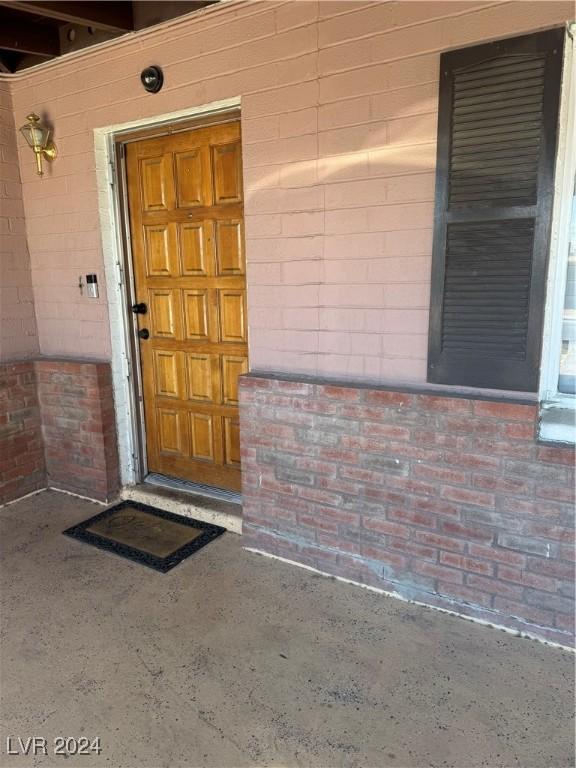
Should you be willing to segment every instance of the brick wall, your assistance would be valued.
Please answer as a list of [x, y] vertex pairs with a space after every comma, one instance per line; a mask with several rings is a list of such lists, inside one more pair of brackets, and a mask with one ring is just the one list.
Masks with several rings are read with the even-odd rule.
[[36, 364], [37, 379], [46, 461], [47, 485], [101, 500], [113, 498], [119, 486], [118, 459], [112, 386], [109, 363], [78, 362], [63, 360], [38, 360]]
[[241, 378], [241, 424], [245, 545], [413, 599], [566, 644], [574, 631], [574, 450], [535, 443], [536, 405], [526, 402], [503, 402], [293, 380], [254, 375]]
[[[42, 180], [35, 175], [34, 156], [20, 139], [20, 158], [42, 354], [110, 358], [110, 341], [103, 273], [96, 167], [93, 130], [241, 96], [248, 276], [249, 326], [252, 368], [388, 381], [425, 381], [439, 58], [443, 50], [563, 24], [574, 16], [573, 2], [327, 2], [266, 2], [224, 2], [201, 12], [23, 72], [10, 79], [17, 125], [32, 108], [53, 122], [59, 155]], [[138, 73], [152, 61], [163, 68], [166, 82], [160, 94], [145, 94]], [[102, 295], [98, 302], [79, 295], [78, 274], [99, 272]]]
[[47, 486], [62, 489], [100, 500], [113, 499], [120, 485], [113, 395], [109, 363], [80, 362], [61, 360], [38, 359], [0, 365], [0, 504], [16, 499], [30, 492]]
[[24, 358], [38, 354], [39, 346], [33, 300], [30, 260], [26, 238], [24, 212], [22, 198], [15, 126], [8, 83], [0, 81], [0, 361]]
[[45, 487], [45, 465], [41, 429], [40, 414], [36, 390], [36, 381], [34, 365], [31, 361], [0, 365], [0, 504], [39, 489]]

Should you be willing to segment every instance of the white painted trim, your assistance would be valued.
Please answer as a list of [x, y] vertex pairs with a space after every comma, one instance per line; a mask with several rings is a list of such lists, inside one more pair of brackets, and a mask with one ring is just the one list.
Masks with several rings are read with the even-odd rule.
[[125, 280], [129, 278], [123, 272], [122, 224], [119, 204], [118, 185], [115, 179], [116, 161], [114, 147], [115, 139], [124, 133], [140, 129], [153, 129], [176, 121], [211, 115], [233, 109], [239, 109], [241, 104], [240, 96], [156, 116], [94, 129], [94, 148], [103, 260], [106, 284], [111, 346], [111, 361], [120, 467], [120, 486], [131, 486], [141, 480], [135, 460], [138, 447], [135, 427], [137, 410], [131, 378], [139, 368], [132, 365], [129, 339], [131, 331], [127, 318]]
[[559, 126], [558, 148], [556, 162], [553, 211], [548, 273], [548, 283], [543, 334], [542, 356], [539, 395], [541, 402], [553, 403], [565, 408], [576, 408], [576, 398], [558, 393], [558, 383], [562, 326], [562, 310], [564, 305], [569, 241], [569, 228], [576, 167], [576, 57], [574, 51], [574, 36], [576, 32], [576, 24], [569, 24], [566, 34]]
[[[541, 643], [576, 654], [576, 649], [565, 645], [548, 640], [528, 631], [515, 630], [499, 624], [463, 614], [457, 611], [443, 608], [403, 597], [400, 593], [388, 591], [343, 577], [333, 575], [308, 565], [250, 547], [242, 547], [245, 551], [253, 553], [291, 565], [314, 573], [327, 578], [358, 587], [372, 592], [399, 600], [403, 602], [415, 605], [446, 614], [484, 626], [496, 629], [515, 636], [535, 640]], [[513, 617], [519, 621], [525, 621], [518, 617]], [[451, 598], [442, 598], [448, 600]]]

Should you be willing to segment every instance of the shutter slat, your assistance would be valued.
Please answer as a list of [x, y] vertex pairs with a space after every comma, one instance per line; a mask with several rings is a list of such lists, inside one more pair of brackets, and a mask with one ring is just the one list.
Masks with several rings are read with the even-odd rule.
[[525, 89], [540, 88], [543, 80], [542, 73], [530, 73], [533, 75], [522, 75], [522, 73], [515, 73], [502, 76], [489, 76], [470, 83], [468, 82], [462, 83], [456, 80], [454, 84], [455, 102], [456, 104], [460, 98], [483, 96], [490, 93], [499, 94], [513, 89], [517, 86], [519, 77], [522, 77], [522, 87]]
[[460, 82], [473, 81], [483, 77], [490, 73], [501, 74], [505, 72], [512, 73], [523, 73], [543, 69], [544, 63], [540, 57], [535, 58], [523, 57], [521, 60], [495, 58], [490, 61], [477, 65], [472, 72], [463, 70], [460, 75]]
[[483, 104], [491, 104], [496, 105], [502, 103], [505, 97], [506, 104], [511, 104], [516, 100], [520, 100], [528, 98], [533, 99], [538, 98], [538, 94], [535, 94], [533, 88], [527, 88], [523, 87], [523, 83], [518, 83], [515, 87], [511, 88], [504, 93], [495, 96], [492, 94], [477, 94], [465, 97], [460, 96], [453, 106], [462, 108], [467, 106]]

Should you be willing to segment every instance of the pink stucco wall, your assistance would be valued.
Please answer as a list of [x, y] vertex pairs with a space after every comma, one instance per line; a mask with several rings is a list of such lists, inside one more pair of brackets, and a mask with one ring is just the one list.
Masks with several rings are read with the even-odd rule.
[[[425, 381], [433, 206], [438, 69], [440, 51], [562, 24], [574, 15], [572, 2], [259, 2], [250, 2], [230, 2], [163, 27], [123, 38], [110, 45], [41, 67], [11, 80], [17, 122], [33, 109], [53, 121], [60, 155], [45, 179], [35, 177], [33, 156], [21, 147], [21, 167], [41, 350], [45, 354], [109, 357], [110, 345], [105, 295], [97, 303], [79, 295], [78, 274], [96, 270], [103, 277], [95, 170], [93, 128], [155, 116], [236, 96], [242, 97], [251, 368], [392, 381]], [[139, 84], [139, 71], [151, 63], [163, 66], [165, 87], [158, 95], [146, 95]]]
[[38, 339], [34, 309], [29, 256], [26, 238], [24, 212], [11, 98], [8, 83], [0, 81], [0, 361], [29, 357], [38, 353]]

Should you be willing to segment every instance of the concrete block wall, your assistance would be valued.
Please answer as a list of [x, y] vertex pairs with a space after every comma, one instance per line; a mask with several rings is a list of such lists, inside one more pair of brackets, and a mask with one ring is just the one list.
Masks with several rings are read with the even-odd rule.
[[9, 83], [0, 80], [0, 361], [28, 357], [38, 354], [39, 347], [33, 297], [29, 255], [26, 237], [25, 221], [21, 187], [16, 135]]
[[[242, 105], [250, 354], [251, 369], [287, 371], [380, 381], [425, 382], [433, 206], [439, 56], [443, 50], [563, 24], [575, 14], [572, 2], [330, 2], [230, 2], [21, 74], [9, 80], [17, 123], [33, 108], [53, 122], [60, 155], [42, 180], [35, 175], [33, 154], [20, 141], [20, 159], [42, 354], [110, 359], [110, 345], [98, 211], [93, 130], [240, 96]], [[158, 95], [144, 93], [138, 73], [153, 61], [164, 69], [165, 86]], [[79, 295], [78, 274], [99, 273], [102, 299], [95, 301]]]
[[240, 378], [244, 540], [245, 545], [425, 603], [564, 644], [574, 642], [574, 449], [538, 445], [535, 440], [537, 406], [533, 403], [458, 397], [284, 378], [264, 375]]
[[0, 365], [0, 505], [44, 487], [46, 477], [40, 413], [37, 394], [35, 369], [32, 360]]

